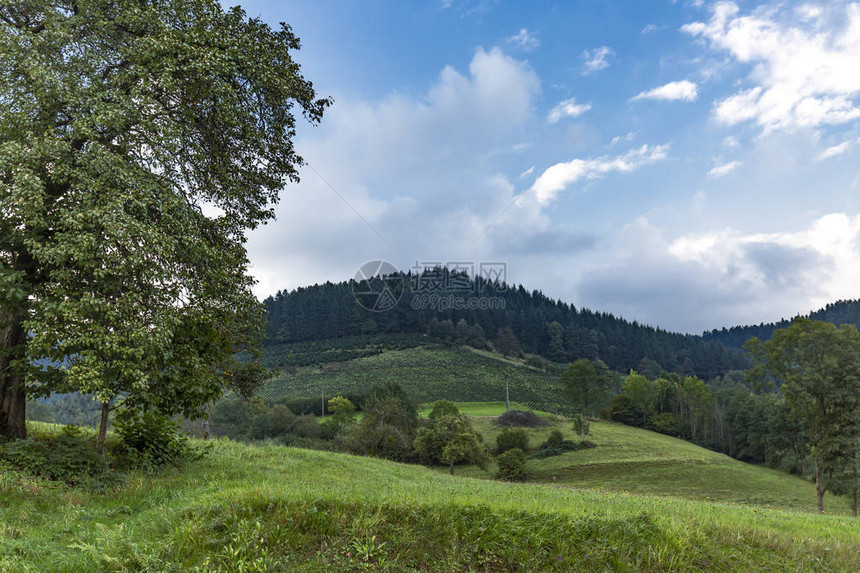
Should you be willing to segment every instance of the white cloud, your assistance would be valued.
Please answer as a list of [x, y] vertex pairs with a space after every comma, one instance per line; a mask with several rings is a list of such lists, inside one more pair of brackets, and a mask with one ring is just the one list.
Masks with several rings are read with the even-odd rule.
[[610, 60], [614, 57], [615, 53], [612, 49], [606, 46], [601, 46], [591, 50], [586, 50], [581, 54], [584, 61], [583, 75], [588, 75], [607, 68], [610, 64]]
[[708, 176], [716, 178], [722, 177], [728, 174], [733, 171], [740, 166], [743, 162], [735, 160], [725, 163], [719, 164], [714, 167], [708, 171]]
[[617, 136], [613, 137], [608, 146], [612, 147], [622, 142], [629, 142], [633, 140], [635, 136], [635, 132], [628, 132], [625, 136]]
[[652, 146], [644, 145], [623, 155], [613, 157], [607, 156], [587, 160], [575, 159], [569, 162], [555, 164], [544, 171], [537, 179], [531, 188], [540, 204], [545, 205], [552, 201], [560, 191], [577, 182], [584, 179], [597, 179], [612, 171], [629, 172], [643, 166], [667, 158], [668, 145], [662, 145]]
[[[722, 231], [679, 237], [667, 249], [680, 262], [691, 262], [717, 271], [723, 278], [757, 284], [762, 288], [762, 295], [766, 295], [766, 284], [784, 274], [783, 280], [797, 280], [812, 293], [819, 293], [806, 299], [811, 308], [841, 299], [855, 298], [857, 294], [857, 278], [860, 274], [860, 214], [853, 216], [843, 213], [833, 213], [819, 218], [803, 231], [762, 234], [740, 234], [728, 228]], [[810, 261], [819, 261], [810, 265], [780, 265], [779, 254], [791, 253], [812, 255]]]
[[520, 178], [524, 178], [528, 176], [534, 172], [535, 168], [536, 167], [532, 166], [520, 174]]
[[[613, 313], [670, 329], [691, 332], [701, 332], [706, 329], [776, 320], [817, 309], [836, 300], [857, 297], [857, 278], [860, 274], [860, 214], [832, 213], [809, 223], [799, 231], [770, 233], [741, 233], [731, 228], [667, 238], [665, 232], [641, 216], [618, 231], [610, 252], [600, 266], [587, 270], [580, 280], [578, 296], [581, 306], [612, 309]], [[704, 194], [697, 193], [692, 204], [704, 201]]]
[[708, 23], [696, 22], [681, 27], [685, 33], [708, 40], [713, 48], [729, 52], [737, 61], [752, 66], [748, 80], [754, 85], [716, 102], [714, 114], [719, 121], [729, 124], [754, 121], [766, 130], [797, 127], [813, 127], [845, 123], [860, 117], [860, 110], [853, 101], [860, 89], [860, 3], [835, 3], [831, 5], [801, 8], [795, 11], [761, 8], [748, 15], [741, 15], [738, 6], [731, 2], [720, 2], [713, 8], [713, 15]]
[[816, 158], [819, 161], [842, 155], [848, 151], [851, 147], [860, 142], [860, 140], [848, 140], [838, 144], [827, 148], [820, 153]]
[[695, 101], [698, 95], [698, 89], [695, 83], [687, 80], [683, 80], [669, 83], [659, 87], [646, 91], [640, 93], [632, 98], [633, 101], [646, 99], [668, 101], [673, 101], [677, 100], [690, 102]]
[[723, 139], [722, 146], [732, 149], [732, 148], [736, 148], [740, 146], [740, 142], [736, 137], [732, 136], [728, 136]]
[[658, 26], [654, 24], [648, 24], [642, 29], [641, 34], [645, 35], [659, 31], [662, 27], [663, 26]]
[[570, 98], [559, 103], [552, 109], [548, 115], [547, 120], [550, 123], [556, 123], [560, 120], [566, 117], [576, 117], [586, 112], [592, 108], [591, 104], [577, 104], [574, 98]]
[[[422, 256], [451, 260], [463, 260], [465, 249], [484, 227], [513, 200], [514, 186], [498, 173], [509, 168], [510, 154], [522, 141], [524, 131], [537, 123], [533, 111], [541, 87], [536, 74], [528, 65], [497, 50], [480, 50], [476, 51], [466, 72], [445, 66], [425, 94], [413, 97], [395, 93], [376, 101], [358, 100], [333, 94], [337, 101], [320, 127], [302, 132], [295, 145], [309, 164], [337, 190], [337, 195], [308, 168], [301, 170], [301, 184], [286, 187], [276, 213], [278, 220], [249, 234], [248, 250], [254, 276], [259, 280], [257, 295], [266, 296], [279, 289], [350, 277], [367, 260], [386, 259], [405, 270]], [[546, 225], [535, 201], [516, 206], [487, 234], [508, 232], [526, 238]], [[472, 258], [481, 256], [482, 243], [468, 254]]]
[[526, 28], [522, 28], [516, 35], [507, 38], [507, 43], [526, 51], [530, 51], [536, 49], [540, 44], [539, 39], [532, 34]]

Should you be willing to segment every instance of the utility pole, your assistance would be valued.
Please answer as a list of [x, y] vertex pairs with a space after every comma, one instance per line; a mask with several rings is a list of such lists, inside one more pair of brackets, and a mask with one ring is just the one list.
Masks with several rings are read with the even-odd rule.
[[509, 377], [508, 374], [505, 374], [505, 379], [506, 401], [506, 411], [509, 411], [510, 409], [509, 390], [509, 386], [508, 381]]

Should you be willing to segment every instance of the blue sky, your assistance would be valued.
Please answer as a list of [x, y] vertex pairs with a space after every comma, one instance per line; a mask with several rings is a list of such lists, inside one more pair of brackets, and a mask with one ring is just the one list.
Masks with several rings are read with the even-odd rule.
[[302, 182], [284, 189], [276, 221], [250, 234], [248, 248], [260, 296], [313, 283], [349, 279], [365, 261], [384, 259], [405, 270], [428, 262], [506, 262], [508, 280], [575, 304], [674, 330], [690, 332], [792, 316], [860, 293], [860, 4], [848, 2], [774, 4], [688, 1], [572, 2], [495, 2], [484, 0], [405, 2], [338, 2], [333, 1], [243, 2], [248, 15], [290, 24], [304, 45], [296, 57], [319, 92], [336, 100], [319, 127], [301, 126], [295, 144], [310, 166], [302, 169]]

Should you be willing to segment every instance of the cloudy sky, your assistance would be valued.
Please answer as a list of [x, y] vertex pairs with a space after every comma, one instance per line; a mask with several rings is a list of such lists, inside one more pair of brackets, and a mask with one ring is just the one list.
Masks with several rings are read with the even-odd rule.
[[835, 300], [860, 297], [860, 2], [768, 3], [667, 0], [616, 2], [508, 2], [484, 0], [432, 0], [411, 2], [245, 1], [246, 12], [274, 24], [286, 20], [303, 42], [297, 58], [319, 92], [336, 100], [320, 127], [301, 127], [295, 143], [308, 164], [299, 183], [284, 190], [276, 221], [250, 235], [248, 247], [260, 297], [318, 282], [346, 280], [366, 261], [384, 259], [404, 270], [429, 262], [506, 262], [508, 279], [570, 303], [685, 332], [778, 319], [813, 310]]

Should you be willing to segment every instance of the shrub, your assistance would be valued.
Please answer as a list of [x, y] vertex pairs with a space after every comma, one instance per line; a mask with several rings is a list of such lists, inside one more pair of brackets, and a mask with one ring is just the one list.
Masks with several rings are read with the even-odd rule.
[[281, 404], [275, 404], [271, 409], [272, 432], [274, 436], [279, 436], [288, 433], [292, 427], [296, 419], [296, 417], [289, 408]]
[[649, 418], [646, 428], [653, 431], [672, 436], [679, 436], [677, 418], [672, 412], [667, 412], [654, 415]]
[[255, 415], [251, 420], [248, 430], [248, 438], [255, 440], [262, 440], [274, 435], [273, 426], [273, 422], [268, 412], [262, 412]]
[[588, 435], [590, 431], [590, 425], [587, 419], [581, 414], [576, 414], [573, 418], [573, 431], [581, 437]]
[[298, 417], [295, 421], [292, 428], [292, 432], [301, 437], [306, 438], [319, 438], [321, 434], [320, 426], [317, 417], [313, 414], [307, 414]]
[[542, 449], [561, 446], [565, 441], [562, 433], [558, 430], [553, 430], [550, 434], [546, 440], [540, 447]]
[[529, 456], [531, 458], [541, 459], [562, 454], [571, 451], [576, 451], [582, 449], [586, 449], [596, 447], [593, 443], [586, 441], [577, 442], [570, 440], [563, 440], [559, 443], [550, 444], [548, 439], [541, 447], [541, 448]]
[[74, 426], [65, 426], [58, 435], [32, 435], [29, 439], [16, 441], [0, 446], [0, 458], [7, 462], [14, 468], [52, 480], [64, 482], [73, 485], [81, 485], [93, 488], [100, 488], [116, 482], [118, 477], [110, 468], [108, 458], [98, 451], [91, 438], [85, 435], [81, 429]]
[[513, 449], [518, 449], [524, 452], [529, 450], [529, 437], [525, 430], [520, 428], [506, 428], [496, 437], [496, 451], [497, 455]]
[[155, 411], [122, 410], [116, 415], [115, 428], [120, 440], [119, 453], [126, 455], [132, 466], [151, 471], [155, 471], [167, 465], [180, 465], [187, 461], [198, 459], [202, 453], [189, 446], [187, 437], [180, 434], [177, 430], [179, 424], [165, 415]]
[[539, 427], [549, 425], [549, 422], [537, 415], [531, 412], [516, 410], [511, 410], [506, 412], [497, 418], [497, 424], [502, 426], [515, 427]]
[[526, 460], [524, 452], [518, 448], [514, 448], [499, 455], [496, 461], [498, 466], [497, 478], [502, 480], [511, 481], [523, 481], [526, 477]]

